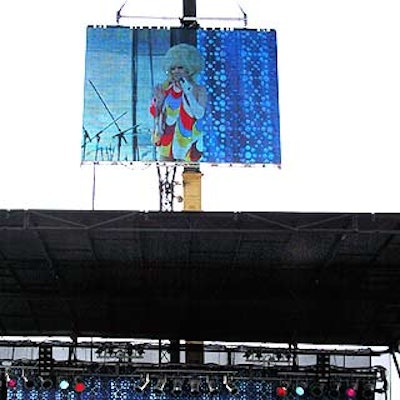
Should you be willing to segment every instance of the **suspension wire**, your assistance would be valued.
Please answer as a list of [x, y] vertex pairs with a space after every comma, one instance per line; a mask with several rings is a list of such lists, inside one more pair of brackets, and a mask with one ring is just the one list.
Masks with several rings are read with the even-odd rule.
[[92, 189], [92, 211], [94, 211], [95, 207], [95, 201], [96, 183], [96, 164], [94, 161], [93, 166], [93, 172]]

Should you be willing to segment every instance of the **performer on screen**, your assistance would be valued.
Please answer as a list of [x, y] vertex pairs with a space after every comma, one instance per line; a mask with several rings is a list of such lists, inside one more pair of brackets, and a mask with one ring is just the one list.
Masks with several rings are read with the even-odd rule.
[[155, 85], [150, 111], [154, 119], [153, 143], [158, 147], [158, 157], [160, 161], [175, 161], [198, 162], [202, 156], [203, 150], [203, 141], [201, 125], [201, 120], [206, 112], [207, 94], [205, 88], [196, 82], [196, 76], [204, 67], [204, 61], [197, 48], [189, 44], [181, 43], [170, 48], [165, 55], [164, 62], [167, 78], [162, 84]]

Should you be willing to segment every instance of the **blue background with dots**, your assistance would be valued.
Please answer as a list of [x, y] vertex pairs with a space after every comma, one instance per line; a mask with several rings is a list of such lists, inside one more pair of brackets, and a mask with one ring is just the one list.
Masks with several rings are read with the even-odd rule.
[[198, 30], [197, 39], [197, 46], [205, 58], [205, 70], [201, 77], [202, 83], [206, 86], [209, 96], [209, 107], [208, 114], [204, 121], [204, 153], [202, 161], [221, 163], [243, 163], [247, 164], [260, 163], [281, 164], [278, 89], [276, 34], [275, 30], [238, 30]]

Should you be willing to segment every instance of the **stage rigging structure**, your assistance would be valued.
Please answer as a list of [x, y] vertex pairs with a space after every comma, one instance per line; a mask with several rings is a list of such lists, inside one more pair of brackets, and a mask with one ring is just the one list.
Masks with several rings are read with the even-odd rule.
[[[72, 398], [79, 394], [85, 397], [96, 396], [97, 400], [121, 396], [126, 399], [146, 398], [163, 395], [166, 399], [189, 395], [194, 397], [213, 396], [248, 398], [291, 399], [317, 399], [321, 398], [371, 400], [378, 394], [386, 395], [388, 388], [386, 369], [380, 365], [373, 365], [371, 360], [384, 354], [387, 350], [375, 351], [367, 348], [354, 350], [331, 350], [301, 349], [293, 346], [271, 347], [265, 344], [239, 345], [231, 343], [206, 343], [203, 348], [205, 361], [191, 363], [173, 359], [170, 345], [176, 345], [168, 341], [89, 341], [76, 339], [71, 341], [45, 341], [41, 342], [23, 341], [0, 341], [2, 382], [11, 398], [58, 398], [57, 396]], [[187, 354], [186, 344], [179, 343], [179, 354]]]

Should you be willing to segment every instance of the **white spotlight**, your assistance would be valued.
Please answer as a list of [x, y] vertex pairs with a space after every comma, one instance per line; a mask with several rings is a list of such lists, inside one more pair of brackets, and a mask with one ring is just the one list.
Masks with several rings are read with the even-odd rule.
[[149, 374], [146, 374], [144, 378], [139, 383], [135, 388], [136, 391], [140, 393], [144, 391], [150, 382], [150, 378]]
[[161, 393], [164, 391], [164, 388], [166, 384], [167, 380], [165, 376], [159, 378], [154, 388], [154, 390], [155, 392], [160, 394]]
[[172, 390], [173, 394], [178, 395], [179, 395], [182, 393], [183, 387], [183, 379], [179, 378], [177, 378], [173, 380], [173, 385]]
[[239, 391], [238, 390], [235, 384], [229, 379], [227, 375], [226, 374], [223, 378], [223, 383], [225, 387], [228, 391], [229, 393], [234, 395], [235, 394]]
[[196, 395], [200, 394], [200, 380], [196, 378], [191, 378], [189, 382], [190, 386], [190, 392], [192, 395]]

